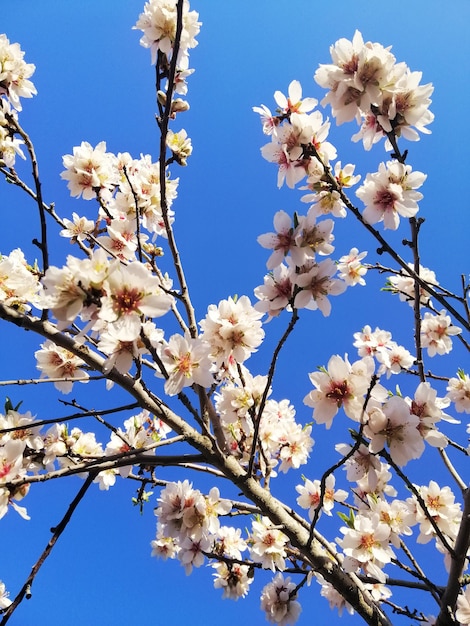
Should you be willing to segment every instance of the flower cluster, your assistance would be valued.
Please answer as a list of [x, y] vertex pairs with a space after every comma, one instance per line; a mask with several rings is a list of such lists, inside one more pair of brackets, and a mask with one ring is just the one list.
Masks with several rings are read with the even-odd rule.
[[441, 355], [449, 353], [452, 349], [452, 342], [451, 337], [461, 334], [462, 329], [452, 324], [450, 316], [446, 314], [444, 309], [438, 315], [428, 312], [425, 313], [421, 325], [421, 343], [423, 347], [427, 349], [429, 357], [433, 357], [437, 354]]
[[39, 271], [27, 263], [23, 252], [19, 249], [15, 249], [7, 256], [0, 255], [0, 302], [6, 305], [14, 308], [22, 312], [26, 312], [31, 310], [31, 305], [38, 307], [40, 300], [40, 294]]
[[364, 184], [356, 191], [356, 195], [364, 202], [366, 208], [363, 213], [364, 220], [371, 224], [383, 221], [385, 229], [397, 230], [400, 220], [400, 216], [409, 218], [415, 216], [418, 210], [417, 200], [422, 199], [422, 194], [416, 191], [426, 179], [426, 175], [420, 172], [412, 172], [411, 166], [402, 164], [397, 161], [390, 161], [385, 164], [381, 162], [378, 173], [367, 174]]
[[374, 361], [369, 355], [351, 364], [347, 358], [342, 359], [339, 355], [335, 355], [330, 358], [327, 368], [322, 368], [317, 372], [310, 373], [309, 377], [315, 388], [304, 399], [305, 404], [313, 408], [313, 419], [319, 424], [325, 424], [327, 429], [331, 427], [333, 419], [341, 407], [346, 415], [358, 423], [362, 421], [365, 408], [365, 396], [369, 389], [371, 397], [379, 401], [386, 396], [385, 389], [378, 385], [373, 386], [371, 382], [374, 374]]
[[[400, 300], [408, 302], [410, 306], [414, 306], [415, 294], [415, 279], [401, 269], [399, 273], [388, 278], [387, 287], [391, 292], [399, 295]], [[419, 268], [419, 276], [423, 281], [432, 287], [439, 285], [434, 272], [431, 270], [420, 265]], [[430, 302], [430, 294], [426, 289], [419, 285], [418, 289], [420, 306], [427, 306]], [[413, 263], [408, 263], [408, 267], [412, 270], [414, 269]]]
[[[178, 558], [189, 575], [194, 567], [200, 567], [208, 554], [224, 555], [229, 558], [240, 559], [241, 553], [248, 547], [238, 534], [229, 534], [220, 524], [219, 517], [228, 514], [232, 507], [229, 501], [220, 498], [219, 490], [214, 486], [206, 497], [198, 489], [193, 489], [192, 484], [186, 480], [182, 482], [169, 483], [162, 491], [158, 500], [159, 505], [154, 512], [158, 519], [156, 539], [152, 541], [152, 555], [167, 558]], [[239, 577], [233, 585], [226, 579], [226, 585], [219, 583], [220, 587], [230, 586], [229, 594], [234, 592], [233, 587], [239, 587], [242, 596], [246, 592]], [[225, 571], [220, 571], [219, 576], [223, 579]]]
[[[322, 256], [329, 255], [334, 249], [332, 242], [334, 238], [332, 233], [334, 224], [330, 218], [317, 223], [314, 211], [310, 208], [306, 216], [295, 215], [294, 224], [286, 212], [278, 211], [274, 218], [274, 226], [277, 232], [260, 235], [258, 241], [262, 247], [272, 250], [266, 266], [274, 272], [265, 276], [264, 284], [255, 289], [255, 295], [260, 301], [255, 308], [268, 314], [269, 318], [279, 315], [282, 310], [291, 306], [295, 308], [319, 309], [326, 316], [330, 315], [331, 305], [328, 296], [341, 294], [346, 289], [347, 283], [335, 277], [338, 268], [330, 258], [317, 262], [317, 255]], [[351, 280], [348, 284], [354, 284]]]
[[409, 351], [392, 340], [392, 335], [390, 332], [377, 328], [373, 331], [369, 325], [366, 325], [361, 332], [354, 333], [355, 342], [352, 345], [358, 349], [358, 354], [360, 357], [371, 356], [375, 358], [380, 365], [377, 374], [381, 375], [386, 372], [387, 378], [393, 374], [397, 374], [404, 370], [411, 368], [414, 363], [414, 358]]
[[[152, 57], [152, 64], [156, 63], [158, 50], [170, 59], [175, 42], [177, 27], [177, 0], [151, 0], [144, 5], [144, 11], [139, 17], [134, 29], [140, 30], [144, 33], [140, 41], [141, 45], [146, 48], [150, 48]], [[190, 5], [188, 0], [183, 1], [183, 20], [177, 62], [179, 68], [186, 71], [188, 67], [188, 50], [197, 46], [196, 36], [199, 32], [201, 25], [198, 21], [198, 12], [189, 10]]]
[[272, 582], [265, 586], [262, 592], [261, 601], [261, 607], [265, 612], [267, 620], [280, 626], [286, 626], [289, 624], [294, 624], [297, 620], [301, 611], [301, 606], [296, 600], [296, 585], [291, 581], [290, 577], [284, 578], [282, 574], [278, 573]]
[[[314, 409], [313, 417], [316, 422], [330, 428], [340, 407], [348, 417], [362, 425], [364, 435], [369, 441], [368, 449], [371, 454], [377, 454], [387, 447], [393, 461], [400, 466], [405, 465], [409, 460], [418, 458], [422, 455], [426, 442], [435, 447], [445, 447], [448, 442], [446, 437], [437, 430], [436, 423], [442, 420], [448, 422], [457, 423], [442, 411], [449, 405], [449, 398], [438, 398], [435, 390], [426, 382], [419, 383], [413, 399], [397, 395], [388, 397], [387, 391], [375, 381], [373, 354], [381, 364], [379, 371], [392, 371], [390, 356], [397, 354], [396, 364], [400, 369], [403, 365], [403, 356], [389, 340], [390, 334], [377, 329], [372, 334], [367, 326], [362, 333], [356, 333], [357, 340], [354, 345], [359, 346], [359, 353], [363, 358], [351, 365], [346, 357], [343, 359], [337, 355], [331, 357], [327, 367], [308, 375], [315, 388], [304, 399], [304, 403]], [[364, 463], [361, 457], [359, 463]]]
[[323, 488], [321, 483], [318, 479], [313, 481], [306, 479], [304, 484], [296, 486], [296, 491], [300, 494], [297, 499], [298, 506], [308, 510], [309, 519], [312, 521], [318, 508], [320, 508], [319, 515], [323, 512], [330, 517], [335, 502], [344, 502], [349, 494], [343, 489], [335, 489], [335, 478], [334, 474], [329, 474], [326, 478]]
[[[261, 407], [267, 383], [266, 377], [262, 376], [253, 377], [246, 369], [242, 367], [240, 377], [233, 377], [222, 385], [217, 395], [215, 404], [220, 418], [223, 431], [229, 451], [245, 465], [249, 462], [254, 450], [254, 439], [255, 427], [257, 423], [260, 449], [256, 457], [256, 468], [263, 475], [275, 475], [275, 467], [285, 474], [290, 468], [297, 468], [306, 463], [314, 443], [311, 437], [311, 426], [303, 427], [295, 421], [295, 410], [287, 399], [278, 402], [270, 398], [266, 400], [262, 412]], [[266, 397], [271, 393], [269, 389]]]
[[205, 319], [200, 322], [202, 332], [201, 339], [210, 345], [211, 355], [218, 367], [227, 369], [236, 373], [236, 364], [242, 364], [260, 345], [264, 337], [264, 333], [260, 319], [262, 315], [251, 304], [248, 296], [242, 296], [236, 300], [231, 297], [227, 300], [223, 300], [217, 305], [210, 305]]
[[[166, 424], [145, 411], [131, 417], [124, 422], [124, 430], [120, 428], [113, 431], [106, 449], [96, 440], [95, 434], [75, 427], [70, 430], [66, 424], [55, 423], [44, 432], [30, 413], [20, 413], [7, 402], [5, 414], [0, 414], [0, 519], [6, 514], [10, 506], [26, 519], [30, 519], [25, 508], [16, 504], [29, 493], [28, 476], [44, 471], [50, 472], [58, 468], [75, 467], [88, 459], [98, 459], [116, 455], [124, 456], [133, 451], [156, 449], [160, 441], [166, 437], [170, 430]], [[94, 482], [98, 483], [101, 490], [106, 490], [115, 483], [117, 476], [127, 477], [132, 470], [132, 460], [127, 465], [123, 464], [118, 468], [112, 468], [99, 473]], [[11, 482], [25, 479], [23, 484], [13, 488]]]
[[11, 44], [6, 35], [0, 33], [0, 96], [6, 96], [8, 100], [15, 109], [19, 111], [23, 108], [21, 106], [20, 97], [29, 98], [37, 93], [35, 86], [29, 79], [35, 71], [35, 65], [24, 62], [24, 53], [21, 49], [18, 43]]
[[[107, 151], [105, 142], [101, 142], [94, 148], [87, 142], [82, 142], [80, 146], [73, 148], [73, 154], [63, 156], [63, 164], [66, 169], [61, 173], [61, 177], [68, 181], [68, 187], [73, 197], [82, 197], [87, 200], [98, 198], [101, 206], [100, 219], [106, 222], [106, 236], [98, 237], [97, 242], [117, 258], [129, 260], [134, 258], [138, 244], [135, 233], [138, 219], [142, 226], [154, 236], [167, 234], [161, 206], [160, 163], [153, 163], [149, 155], [134, 160], [129, 153], [114, 154]], [[171, 205], [177, 194], [178, 179], [166, 178], [165, 183], [165, 194], [170, 224], [172, 220]], [[74, 228], [64, 229], [62, 236], [77, 237], [77, 227], [79, 235], [95, 233], [98, 229], [90, 224], [83, 223], [77, 218]], [[148, 236], [141, 232], [140, 243], [144, 243]]]
[[340, 39], [330, 49], [333, 64], [321, 64], [314, 77], [319, 85], [329, 90], [322, 102], [323, 105], [330, 104], [338, 124], [355, 119], [361, 124], [361, 129], [352, 139], [357, 140], [362, 139], [365, 149], [369, 149], [384, 136], [391, 134], [413, 140], [419, 140], [418, 131], [424, 133], [431, 132], [425, 127], [433, 121], [434, 117], [429, 108], [431, 101], [429, 97], [433, 91], [433, 84], [419, 85], [422, 75], [418, 72], [411, 72], [405, 63], [397, 63], [393, 54], [379, 43], [364, 42], [361, 32], [356, 31], [352, 40]]

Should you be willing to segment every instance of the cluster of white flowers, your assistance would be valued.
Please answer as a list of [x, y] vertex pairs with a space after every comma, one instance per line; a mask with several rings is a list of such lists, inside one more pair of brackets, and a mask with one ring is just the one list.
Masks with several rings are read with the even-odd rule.
[[426, 348], [431, 358], [437, 354], [441, 355], [449, 353], [452, 349], [452, 342], [451, 337], [461, 334], [462, 329], [452, 324], [450, 316], [446, 314], [444, 309], [438, 315], [428, 312], [425, 313], [421, 325], [421, 341], [422, 347]]
[[[389, 277], [387, 283], [388, 288], [394, 293], [398, 294], [401, 301], [407, 301], [411, 307], [414, 305], [415, 295], [415, 281], [411, 276], [402, 270], [397, 274]], [[439, 285], [434, 272], [420, 265], [419, 268], [419, 275], [422, 280], [432, 287]], [[419, 289], [419, 296], [420, 306], [427, 306], [430, 302], [430, 294], [420, 284]], [[408, 263], [409, 269], [414, 269], [413, 263]]]
[[[383, 567], [395, 557], [394, 548], [400, 548], [400, 537], [413, 535], [412, 527], [419, 525], [418, 543], [426, 543], [435, 538], [437, 549], [444, 554], [444, 564], [448, 568], [449, 556], [447, 548], [442, 544], [441, 536], [452, 546], [456, 538], [461, 518], [460, 505], [455, 502], [455, 497], [449, 487], [440, 488], [436, 481], [430, 481], [428, 486], [415, 486], [416, 491], [424, 503], [425, 511], [414, 493], [408, 500], [395, 499], [396, 492], [388, 486], [384, 488], [389, 479], [388, 465], [382, 463], [363, 449], [348, 459], [346, 467], [349, 480], [356, 480], [357, 488], [353, 488], [356, 498], [356, 512], [342, 518], [348, 523], [341, 528], [344, 538], [337, 540], [345, 555], [344, 566], [346, 571], [356, 572], [360, 570], [382, 583], [386, 582], [387, 577]], [[342, 454], [347, 453], [350, 448], [341, 443], [337, 448]], [[391, 593], [383, 587], [379, 594]]]
[[363, 418], [366, 392], [370, 389], [370, 397], [378, 401], [384, 400], [386, 396], [386, 390], [379, 385], [371, 386], [371, 382], [374, 371], [374, 363], [371, 357], [367, 356], [351, 364], [347, 358], [342, 359], [339, 355], [335, 355], [330, 358], [327, 368], [322, 368], [317, 372], [310, 373], [309, 377], [315, 388], [304, 399], [304, 403], [313, 408], [313, 419], [319, 424], [325, 424], [327, 429], [331, 427], [333, 419], [341, 407], [346, 415], [357, 422], [361, 422]]
[[419, 85], [422, 75], [418, 72], [411, 72], [405, 63], [398, 63], [389, 49], [378, 43], [365, 42], [360, 32], [356, 31], [352, 41], [342, 38], [329, 48], [333, 63], [320, 65], [314, 76], [316, 83], [329, 90], [322, 103], [331, 105], [333, 115], [336, 119], [338, 124], [355, 119], [362, 125], [360, 131], [352, 138], [356, 141], [362, 139], [366, 151], [388, 133], [393, 133], [397, 136], [403, 136], [410, 140], [419, 140], [418, 131], [424, 133], [431, 132], [425, 127], [435, 119], [429, 108], [431, 101], [429, 97], [433, 91], [433, 84]]
[[[37, 93], [35, 86], [29, 79], [35, 71], [35, 65], [24, 62], [24, 53], [21, 49], [18, 43], [11, 44], [5, 34], [0, 34], [0, 96], [6, 96], [11, 104], [16, 110], [21, 111], [21, 105], [20, 98], [30, 98]], [[0, 97], [0, 103], [5, 102]]]
[[38, 306], [40, 302], [40, 295], [39, 272], [36, 268], [28, 265], [23, 252], [19, 249], [15, 249], [7, 256], [0, 255], [0, 302], [6, 305], [14, 308], [22, 312], [26, 312], [31, 310], [31, 305]]
[[377, 374], [381, 375], [386, 372], [387, 378], [393, 374], [397, 374], [404, 370], [408, 370], [414, 363], [414, 358], [409, 351], [392, 340], [392, 334], [377, 327], [373, 332], [370, 326], [366, 325], [361, 332], [355, 333], [353, 346], [357, 348], [360, 357], [373, 356], [380, 365]]
[[[326, 428], [330, 428], [339, 409], [342, 408], [345, 414], [354, 421], [362, 424], [364, 436], [369, 440], [369, 453], [376, 454], [387, 448], [393, 461], [401, 466], [405, 465], [409, 460], [419, 458], [423, 452], [426, 442], [435, 447], [445, 447], [448, 442], [447, 438], [437, 430], [436, 423], [442, 420], [453, 423], [458, 423], [442, 411], [451, 403], [449, 398], [438, 398], [435, 390], [426, 382], [419, 383], [413, 399], [397, 395], [389, 396], [385, 388], [373, 380], [375, 369], [372, 354], [382, 363], [381, 367], [391, 368], [389, 349], [400, 357], [399, 367], [403, 366], [403, 357], [394, 347], [389, 345], [391, 335], [377, 328], [372, 334], [367, 326], [362, 333], [356, 333], [356, 345], [362, 358], [351, 365], [346, 356], [343, 360], [338, 354], [330, 358], [327, 369], [323, 368], [309, 375], [314, 388], [304, 399], [304, 403], [314, 409], [313, 418], [318, 424], [325, 424]], [[348, 462], [364, 463], [362, 458], [359, 462], [354, 458]]]
[[[144, 5], [144, 11], [139, 17], [134, 29], [140, 30], [144, 33], [140, 41], [142, 46], [151, 50], [153, 65], [157, 60], [157, 54], [159, 50], [170, 59], [175, 44], [177, 25], [177, 0], [151, 0]], [[196, 36], [199, 32], [201, 23], [197, 21], [199, 16], [196, 11], [190, 11], [190, 4], [188, 0], [183, 1], [183, 20], [177, 62], [179, 68], [186, 71], [188, 67], [188, 50], [197, 46]]]
[[[136, 230], [136, 221], [138, 215], [142, 226], [154, 236], [166, 234], [161, 205], [160, 172], [159, 162], [153, 163], [149, 154], [134, 160], [129, 153], [119, 153], [117, 156], [107, 151], [105, 142], [101, 142], [94, 148], [87, 142], [82, 142], [80, 146], [73, 148], [73, 154], [63, 156], [63, 164], [66, 169], [61, 173], [61, 177], [68, 181], [68, 187], [73, 197], [82, 197], [87, 200], [99, 198], [102, 208], [99, 218], [106, 221], [106, 237], [98, 237], [98, 242], [115, 256], [127, 260], [134, 258], [137, 247]], [[73, 223], [67, 222], [68, 228], [62, 231], [62, 236], [76, 237], [94, 233], [98, 228], [88, 220], [76, 216]], [[172, 218], [171, 205], [177, 194], [178, 179], [172, 179], [168, 177], [165, 181], [165, 193], [169, 217]], [[146, 242], [147, 236], [141, 232], [140, 239], [141, 243]]]
[[[315, 213], [312, 206], [306, 216], [295, 215], [294, 224], [287, 212], [279, 211], [274, 215], [274, 225], [276, 232], [266, 233], [257, 238], [261, 246], [272, 251], [267, 263], [267, 268], [273, 272], [265, 276], [263, 285], [257, 287], [254, 292], [259, 301], [254, 308], [269, 315], [269, 319], [278, 315], [282, 310], [292, 307], [297, 308], [318, 309], [326, 316], [330, 315], [331, 305], [328, 296], [341, 294], [347, 286], [357, 284], [359, 280], [342, 280], [335, 277], [338, 268], [330, 258], [317, 262], [316, 255], [324, 256], [331, 254], [334, 249], [332, 242], [334, 238], [332, 233], [334, 225], [333, 220], [327, 219], [317, 223]], [[349, 272], [349, 263], [353, 268], [354, 261], [343, 257], [341, 272]]]
[[334, 474], [329, 474], [326, 478], [323, 493], [322, 492], [321, 482], [318, 479], [313, 481], [306, 479], [304, 484], [296, 486], [296, 491], [300, 494], [296, 502], [303, 508], [308, 510], [309, 519], [312, 521], [318, 508], [320, 508], [319, 515], [323, 512], [330, 517], [335, 502], [343, 502], [347, 499], [348, 493], [342, 489], [335, 489], [335, 478]]
[[248, 296], [242, 296], [237, 299], [231, 298], [223, 300], [217, 305], [210, 305], [205, 319], [200, 322], [202, 332], [201, 339], [208, 343], [211, 349], [211, 355], [219, 368], [225, 368], [236, 375], [236, 364], [242, 364], [260, 345], [264, 337], [264, 333], [260, 319], [263, 315], [251, 305]]
[[266, 401], [261, 415], [261, 403], [267, 382], [266, 376], [252, 376], [245, 368], [241, 368], [242, 377], [231, 377], [221, 387], [215, 398], [215, 405], [219, 414], [228, 449], [244, 464], [248, 464], [253, 453], [255, 424], [258, 424], [258, 435], [261, 449], [258, 451], [256, 468], [263, 475], [275, 475], [275, 470], [279, 464], [279, 471], [285, 473], [292, 468], [297, 468], [306, 463], [314, 443], [311, 437], [311, 426], [303, 427], [295, 421], [295, 409], [287, 399], [278, 402], [270, 398]]
[[[231, 532], [221, 526], [219, 517], [228, 514], [232, 507], [230, 501], [220, 498], [219, 490], [214, 486], [206, 497], [187, 480], [169, 483], [162, 491], [158, 500], [159, 504], [154, 514], [158, 517], [156, 539], [152, 541], [152, 555], [164, 558], [178, 558], [189, 575], [194, 567], [199, 567], [204, 563], [206, 555], [226, 556], [228, 561], [241, 558], [241, 553], [247, 549], [247, 544], [241, 538], [239, 533]], [[223, 568], [216, 575], [216, 580], [225, 579], [225, 585], [220, 581], [217, 586], [223, 587], [227, 595], [235, 594], [237, 588], [243, 596], [248, 589], [241, 582], [244, 572], [239, 572], [240, 576], [231, 577]]]
[[[0, 519], [6, 514], [10, 506], [26, 519], [30, 519], [25, 508], [16, 504], [28, 494], [30, 486], [27, 482], [17, 487], [13, 487], [8, 483], [45, 471], [50, 472], [57, 468], [74, 467], [81, 462], [88, 459], [97, 459], [143, 449], [155, 449], [160, 441], [166, 437], [170, 431], [169, 427], [146, 411], [131, 417], [124, 422], [124, 430], [119, 428], [112, 432], [106, 449], [97, 441], [94, 432], [85, 432], [77, 426], [70, 430], [66, 424], [55, 423], [43, 432], [30, 412], [20, 413], [7, 403], [5, 414], [0, 414]], [[116, 476], [127, 477], [132, 470], [132, 463], [121, 467], [100, 472], [95, 479], [101, 490], [106, 490], [115, 484]]]
[[380, 164], [378, 172], [367, 175], [363, 185], [356, 191], [356, 195], [364, 202], [366, 208], [363, 213], [364, 220], [371, 224], [383, 221], [385, 228], [395, 230], [399, 227], [400, 216], [409, 218], [415, 216], [418, 211], [418, 201], [423, 197], [421, 193], [416, 191], [426, 179], [426, 175], [420, 172], [412, 172], [411, 165], [405, 165], [396, 161], [391, 161]]
[[265, 586], [262, 592], [261, 599], [261, 607], [265, 612], [268, 621], [279, 626], [285, 626], [296, 623], [301, 611], [301, 606], [296, 600], [297, 595], [295, 583], [291, 582], [290, 576], [284, 579], [282, 574], [278, 573], [275, 577], [272, 582]]
[[22, 109], [20, 98], [30, 98], [37, 93], [35, 86], [29, 79], [35, 71], [35, 65], [24, 62], [24, 54], [18, 43], [11, 43], [5, 34], [0, 34], [0, 165], [14, 167], [16, 155], [25, 158], [20, 146], [24, 143], [21, 138], [15, 137], [17, 116], [16, 112]]

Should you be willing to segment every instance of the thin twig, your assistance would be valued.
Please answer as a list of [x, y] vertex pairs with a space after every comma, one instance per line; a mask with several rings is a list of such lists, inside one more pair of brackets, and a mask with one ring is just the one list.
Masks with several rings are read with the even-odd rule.
[[20, 591], [11, 604], [4, 613], [0, 626], [4, 626], [9, 620], [14, 611], [26, 596], [30, 597], [32, 583], [41, 567], [50, 554], [60, 536], [68, 524], [76, 508], [91, 485], [95, 477], [95, 473], [90, 473], [75, 497], [72, 501], [67, 511], [62, 519], [56, 527], [52, 529], [53, 534], [41, 555], [32, 568], [31, 572]]

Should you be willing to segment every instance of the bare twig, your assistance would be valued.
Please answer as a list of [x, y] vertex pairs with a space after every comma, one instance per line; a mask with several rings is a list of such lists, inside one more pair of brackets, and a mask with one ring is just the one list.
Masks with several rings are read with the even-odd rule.
[[9, 620], [15, 610], [25, 597], [29, 596], [31, 592], [31, 587], [35, 578], [41, 567], [50, 554], [60, 536], [67, 526], [76, 508], [91, 485], [95, 477], [95, 473], [90, 473], [75, 497], [72, 501], [65, 515], [56, 527], [52, 529], [53, 534], [44, 550], [39, 558], [32, 568], [31, 572], [20, 591], [15, 598], [10, 606], [6, 610], [0, 623], [0, 626], [4, 626]]

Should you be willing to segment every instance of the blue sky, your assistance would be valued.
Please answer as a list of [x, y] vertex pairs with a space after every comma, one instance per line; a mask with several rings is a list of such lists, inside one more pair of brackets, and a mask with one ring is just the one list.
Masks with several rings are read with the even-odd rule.
[[[296, 79], [302, 83], [305, 95], [322, 99], [323, 91], [311, 80], [318, 63], [329, 63], [329, 46], [342, 36], [351, 39], [357, 27], [366, 39], [391, 46], [396, 58], [423, 72], [423, 83], [434, 83], [432, 134], [408, 145], [410, 165], [428, 174], [419, 213], [426, 218], [421, 243], [422, 264], [434, 269], [440, 282], [453, 291], [459, 288], [461, 272], [468, 271], [468, 196], [466, 189], [469, 134], [466, 114], [470, 50], [468, 31], [470, 4], [465, 0], [443, 3], [439, 0], [397, 1], [392, 5], [363, 0], [322, 3], [313, 0], [192, 1], [203, 24], [190, 64], [197, 71], [189, 80], [190, 111], [180, 118], [195, 147], [187, 167], [172, 170], [180, 179], [175, 228], [199, 320], [209, 304], [233, 294], [249, 294], [262, 282], [268, 254], [255, 242], [258, 235], [271, 230], [275, 211], [303, 211], [307, 207], [299, 202], [302, 192], [276, 187], [276, 167], [261, 158], [259, 150], [266, 141], [252, 106], [263, 103], [274, 110], [273, 93]], [[19, 119], [36, 145], [45, 198], [66, 218], [74, 212], [91, 215], [92, 204], [71, 199], [61, 179], [62, 158], [84, 139], [94, 145], [104, 139], [110, 151], [157, 155], [158, 137], [155, 123], [154, 72], [148, 51], [139, 46], [139, 33], [131, 29], [143, 7], [141, 0], [53, 1], [18, 0], [2, 4], [1, 31], [26, 51], [26, 60], [37, 65], [34, 81], [39, 95], [25, 104]], [[92, 488], [34, 583], [32, 600], [24, 602], [10, 622], [14, 626], [31, 626], [47, 621], [51, 626], [151, 624], [237, 625], [244, 620], [264, 624], [258, 593], [269, 577], [259, 577], [246, 600], [221, 602], [219, 591], [212, 589], [210, 568], [202, 568], [187, 579], [178, 563], [162, 563], [149, 556], [156, 521], [150, 505], [141, 517], [130, 502], [135, 486], [122, 483], [106, 494]], [[307, 374], [326, 362], [331, 354], [354, 353], [351, 336], [366, 324], [390, 330], [397, 342], [408, 344], [412, 336], [412, 309], [378, 289], [384, 278], [371, 275], [368, 288], [357, 287], [333, 301], [333, 313], [327, 320], [318, 312], [303, 312], [296, 336], [290, 339], [276, 377], [273, 398], [288, 398], [296, 405], [300, 422], [310, 421], [311, 411], [301, 404], [310, 389]], [[80, 484], [80, 479], [54, 482], [31, 491], [25, 503], [33, 519], [25, 523], [12, 512], [1, 521], [3, 542], [0, 575], [13, 597], [49, 538], [49, 528], [58, 522]], [[29, 243], [38, 233], [37, 215], [26, 196], [0, 183], [1, 218], [0, 251], [4, 254], [21, 245], [31, 259], [38, 253]], [[33, 353], [41, 341], [31, 336], [23, 336], [1, 323], [0, 376], [5, 379], [36, 377]], [[366, 155], [360, 145], [349, 142], [356, 125], [334, 126], [329, 134], [343, 163], [353, 161], [362, 177], [387, 158], [381, 143]], [[66, 416], [70, 411], [58, 404], [48, 384], [35, 387], [7, 387], [4, 392], [40, 418]], [[333, 443], [345, 440], [347, 423], [327, 433], [320, 425], [312, 430], [316, 445], [304, 474], [313, 479], [337, 459]], [[336, 257], [347, 253], [353, 245], [368, 251], [373, 262], [375, 246], [350, 218], [335, 225]], [[300, 626], [338, 620], [314, 588], [302, 590]], [[265, 373], [270, 349], [287, 324], [285, 318], [267, 325], [268, 345], [248, 362], [254, 373]], [[120, 401], [88, 386], [71, 395], [98, 408]], [[458, 347], [450, 356], [426, 364], [449, 376], [466, 363]], [[447, 476], [429, 471], [437, 459], [432, 454], [409, 470], [421, 481]], [[57, 238], [51, 261], [60, 266], [71, 251], [69, 244]], [[280, 494], [295, 501], [294, 486], [301, 480], [288, 475], [278, 486]], [[390, 238], [398, 244], [409, 233], [405, 225]], [[208, 483], [195, 475], [195, 485], [202, 488]]]

